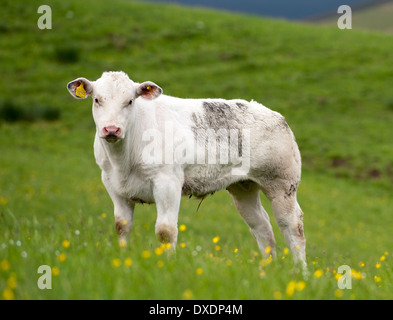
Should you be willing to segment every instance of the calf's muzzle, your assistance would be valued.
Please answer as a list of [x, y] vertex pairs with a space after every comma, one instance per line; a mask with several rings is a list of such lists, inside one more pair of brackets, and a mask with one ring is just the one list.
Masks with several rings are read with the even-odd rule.
[[114, 126], [106, 126], [108, 127], [104, 127], [102, 131], [103, 135], [103, 139], [104, 138], [109, 142], [114, 142], [119, 139], [121, 132], [121, 128]]

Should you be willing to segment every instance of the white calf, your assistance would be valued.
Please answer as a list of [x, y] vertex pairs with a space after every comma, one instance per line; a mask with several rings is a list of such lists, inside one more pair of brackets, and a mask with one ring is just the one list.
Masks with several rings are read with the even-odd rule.
[[161, 242], [170, 242], [174, 248], [177, 240], [178, 213], [182, 194], [203, 197], [221, 189], [227, 189], [233, 198], [236, 207], [255, 237], [262, 254], [266, 255], [265, 248], [271, 246], [271, 254], [275, 255], [275, 241], [268, 215], [262, 206], [259, 194], [260, 189], [270, 199], [276, 220], [297, 261], [306, 266], [305, 249], [305, 240], [302, 221], [303, 213], [298, 204], [296, 196], [301, 174], [301, 160], [299, 151], [293, 135], [283, 116], [253, 101], [213, 99], [182, 99], [163, 95], [161, 88], [152, 82], [134, 83], [124, 72], [106, 72], [96, 81], [79, 78], [67, 84], [68, 90], [76, 98], [93, 97], [93, 116], [97, 128], [94, 146], [96, 161], [102, 171], [102, 180], [114, 204], [116, 228], [120, 241], [126, 241], [132, 225], [135, 203], [157, 203], [157, 217], [155, 230]]

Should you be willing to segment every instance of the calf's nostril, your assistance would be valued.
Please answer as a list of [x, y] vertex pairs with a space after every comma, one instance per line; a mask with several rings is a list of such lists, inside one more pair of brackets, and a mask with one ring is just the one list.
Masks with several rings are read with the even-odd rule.
[[116, 136], [116, 137], [120, 136], [121, 132], [121, 129], [119, 127], [113, 126], [103, 127], [103, 132], [104, 136], [108, 137], [109, 136]]

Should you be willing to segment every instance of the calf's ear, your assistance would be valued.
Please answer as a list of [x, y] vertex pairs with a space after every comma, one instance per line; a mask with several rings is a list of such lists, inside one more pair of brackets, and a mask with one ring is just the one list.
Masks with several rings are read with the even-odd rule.
[[136, 93], [136, 97], [134, 98], [142, 97], [146, 99], [154, 99], [161, 95], [163, 91], [159, 86], [154, 83], [150, 81], [147, 81], [140, 84], [137, 84]]
[[80, 77], [72, 81], [67, 84], [67, 88], [71, 95], [76, 98], [79, 99], [85, 99], [88, 95], [92, 95], [93, 89], [93, 82], [91, 82], [85, 78]]

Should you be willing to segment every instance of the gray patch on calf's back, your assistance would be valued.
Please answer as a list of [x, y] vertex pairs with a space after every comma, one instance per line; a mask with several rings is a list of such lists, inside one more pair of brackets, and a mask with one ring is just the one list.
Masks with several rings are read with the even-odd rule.
[[221, 129], [227, 130], [228, 136], [228, 143], [230, 140], [230, 130], [237, 130], [238, 156], [242, 157], [242, 129], [245, 122], [245, 117], [248, 110], [248, 106], [246, 103], [230, 101], [211, 101], [202, 101], [203, 114], [192, 113], [191, 118], [194, 124], [191, 128], [194, 134], [195, 140], [205, 143], [204, 136], [202, 139], [198, 135], [198, 130], [206, 132], [210, 129], [215, 131], [216, 133]]
[[232, 122], [234, 116], [231, 111], [230, 105], [222, 102], [208, 102], [204, 101], [202, 105], [204, 112], [204, 121], [207, 127], [214, 130], [218, 130], [224, 128], [230, 128], [230, 122]]
[[204, 110], [204, 120], [207, 127], [216, 130], [223, 129], [241, 129], [242, 125], [244, 121], [243, 117], [248, 108], [246, 104], [238, 102], [234, 103], [230, 101], [226, 102], [220, 101], [205, 101], [201, 104]]
[[197, 129], [201, 129], [205, 130], [212, 129], [216, 131], [220, 129], [241, 129], [244, 121], [242, 118], [243, 115], [248, 108], [246, 104], [238, 102], [236, 103], [217, 101], [203, 101], [202, 106], [203, 110], [203, 114], [199, 114], [193, 113], [191, 116], [194, 125], [192, 129], [195, 134]]

